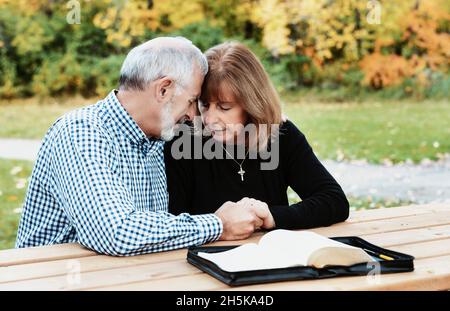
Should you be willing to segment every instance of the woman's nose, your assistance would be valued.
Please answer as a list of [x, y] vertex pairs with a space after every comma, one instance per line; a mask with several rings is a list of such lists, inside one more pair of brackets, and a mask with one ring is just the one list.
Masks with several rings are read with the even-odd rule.
[[203, 114], [204, 123], [208, 125], [208, 124], [212, 124], [216, 123], [218, 119], [217, 116], [217, 112], [215, 108], [211, 105], [210, 106], [208, 110], [203, 111], [202, 116]]

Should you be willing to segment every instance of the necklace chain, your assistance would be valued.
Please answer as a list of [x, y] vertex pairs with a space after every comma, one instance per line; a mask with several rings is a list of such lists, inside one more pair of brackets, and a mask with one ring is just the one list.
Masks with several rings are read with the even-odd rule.
[[249, 152], [249, 149], [247, 152], [244, 158], [241, 163], [240, 163], [234, 159], [230, 153], [222, 146], [223, 150], [227, 153], [234, 162], [238, 164], [240, 169], [237, 173], [241, 176], [241, 181], [244, 181], [244, 176], [245, 172], [242, 168], [242, 165], [246, 159], [247, 156]]

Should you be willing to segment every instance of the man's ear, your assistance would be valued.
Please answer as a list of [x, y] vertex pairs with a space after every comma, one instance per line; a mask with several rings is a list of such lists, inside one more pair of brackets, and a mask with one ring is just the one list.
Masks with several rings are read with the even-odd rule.
[[155, 96], [157, 100], [161, 102], [165, 102], [172, 97], [175, 91], [175, 83], [173, 79], [166, 77], [161, 78], [155, 81]]

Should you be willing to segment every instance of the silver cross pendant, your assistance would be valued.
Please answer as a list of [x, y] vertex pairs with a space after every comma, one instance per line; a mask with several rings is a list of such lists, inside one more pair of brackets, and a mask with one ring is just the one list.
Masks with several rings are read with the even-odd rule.
[[241, 181], [244, 181], [244, 176], [245, 172], [242, 168], [241, 166], [240, 169], [238, 172], [238, 173], [241, 177]]

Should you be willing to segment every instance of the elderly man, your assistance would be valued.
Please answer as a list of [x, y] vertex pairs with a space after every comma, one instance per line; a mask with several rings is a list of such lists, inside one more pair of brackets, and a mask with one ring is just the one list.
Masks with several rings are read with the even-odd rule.
[[168, 250], [201, 244], [219, 239], [231, 240], [248, 236], [263, 223], [268, 214], [262, 209], [244, 208], [237, 203], [227, 202], [213, 214], [191, 215], [186, 213], [176, 216], [168, 213], [168, 199], [163, 151], [163, 142], [173, 138], [176, 123], [193, 118], [203, 79], [208, 70], [205, 56], [188, 40], [180, 37], [174, 38], [163, 37], [151, 40], [132, 49], [126, 58], [121, 69], [119, 91], [114, 90], [104, 99], [93, 105], [71, 112], [57, 120], [45, 135], [31, 179], [18, 232], [16, 247], [25, 247], [72, 242], [77, 242], [88, 248], [103, 254], [123, 256]]

